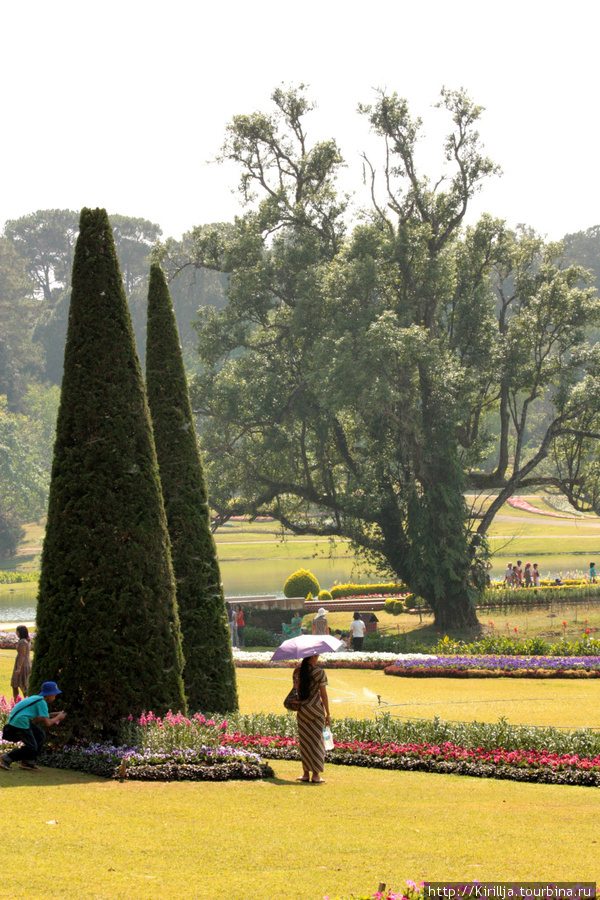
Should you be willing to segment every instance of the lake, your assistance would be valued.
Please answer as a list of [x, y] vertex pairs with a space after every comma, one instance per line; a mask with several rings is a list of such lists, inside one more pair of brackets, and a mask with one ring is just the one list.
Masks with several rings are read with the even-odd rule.
[[[357, 579], [363, 583], [380, 580], [380, 576], [373, 574], [371, 578], [368, 573], [356, 567], [353, 558], [340, 558], [319, 557], [312, 559], [250, 560], [228, 561], [221, 562], [221, 570], [226, 596], [236, 596], [270, 594], [282, 595], [282, 587], [288, 576], [297, 568], [308, 568], [316, 576], [322, 588], [330, 589], [334, 583], [346, 583]], [[0, 591], [0, 622], [32, 622], [35, 618], [37, 587], [17, 585], [12, 593], [4, 590]], [[525, 561], [538, 562], [542, 577], [564, 573], [587, 572], [590, 560], [582, 555], [548, 555]], [[492, 579], [499, 580], [504, 576], [506, 560], [510, 559], [515, 563], [517, 556], [494, 557], [491, 572]]]

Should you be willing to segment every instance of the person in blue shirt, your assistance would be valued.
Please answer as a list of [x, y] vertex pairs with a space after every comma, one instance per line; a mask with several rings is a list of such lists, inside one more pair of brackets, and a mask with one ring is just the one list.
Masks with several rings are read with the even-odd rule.
[[67, 714], [63, 711], [50, 714], [47, 704], [53, 702], [58, 694], [62, 693], [55, 682], [46, 682], [42, 686], [39, 694], [23, 699], [13, 707], [3, 731], [4, 740], [16, 743], [22, 742], [22, 746], [0, 756], [0, 768], [9, 770], [13, 762], [20, 761], [20, 767], [27, 770], [38, 769], [35, 761], [43, 747], [46, 735], [40, 725], [47, 727], [59, 724]]

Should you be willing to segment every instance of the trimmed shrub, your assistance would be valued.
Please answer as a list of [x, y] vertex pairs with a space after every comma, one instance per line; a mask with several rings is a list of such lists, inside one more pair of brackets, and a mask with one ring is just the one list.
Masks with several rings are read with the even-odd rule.
[[246, 625], [244, 633], [244, 643], [246, 648], [261, 646], [268, 647], [278, 647], [278, 640], [273, 633], [263, 628], [250, 625]]
[[153, 264], [150, 271], [146, 352], [146, 381], [164, 501], [169, 531], [185, 660], [183, 676], [189, 706], [192, 711], [205, 710], [222, 713], [236, 710], [238, 706], [235, 672], [216, 547], [211, 528], [207, 488], [195, 430], [176, 318], [165, 278], [160, 266]]
[[314, 596], [319, 595], [320, 587], [318, 580], [310, 571], [303, 569], [299, 569], [291, 575], [286, 581], [283, 588], [283, 593], [286, 598], [301, 597], [306, 597], [310, 593]]
[[350, 584], [335, 585], [331, 590], [332, 599], [338, 599], [356, 596], [360, 597], [374, 595], [380, 596], [391, 595], [395, 596], [408, 592], [408, 588], [402, 583], [359, 584], [348, 583]]
[[318, 600], [321, 604], [325, 604], [332, 601], [332, 596], [330, 592], [324, 589], [319, 592], [318, 596]]
[[406, 609], [415, 609], [417, 606], [417, 599], [416, 595], [411, 593], [407, 595], [404, 599], [404, 605]]
[[388, 613], [394, 615], [399, 615], [405, 611], [405, 603], [403, 600], [392, 598], [387, 598], [385, 601], [385, 605], [384, 610]]
[[185, 709], [181, 638], [168, 533], [146, 393], [110, 224], [105, 209], [83, 209], [74, 259], [69, 321], [38, 598], [36, 647], [30, 684], [35, 692], [43, 681], [56, 681], [62, 690], [61, 703], [69, 714], [61, 728], [55, 730], [56, 740], [95, 739], [114, 736], [122, 719], [152, 707], [162, 714], [171, 709]]

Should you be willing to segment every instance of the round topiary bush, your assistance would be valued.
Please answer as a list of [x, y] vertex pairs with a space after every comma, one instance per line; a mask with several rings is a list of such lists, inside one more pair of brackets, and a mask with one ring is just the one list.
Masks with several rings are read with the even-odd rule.
[[406, 609], [415, 609], [417, 606], [417, 599], [415, 594], [408, 594], [404, 600], [404, 605]]
[[393, 614], [398, 615], [404, 613], [405, 607], [404, 601], [400, 600], [393, 600]]
[[323, 589], [319, 592], [318, 597], [319, 603], [324, 604], [329, 603], [332, 599], [332, 594], [328, 591]]
[[284, 596], [288, 598], [297, 597], [306, 597], [310, 592], [314, 596], [318, 595], [321, 587], [313, 574], [307, 570], [299, 569], [291, 575], [286, 581], [283, 588]]

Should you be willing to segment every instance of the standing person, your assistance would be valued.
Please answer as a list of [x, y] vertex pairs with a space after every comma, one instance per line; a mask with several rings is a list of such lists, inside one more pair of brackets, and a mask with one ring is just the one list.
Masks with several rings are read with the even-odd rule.
[[517, 559], [516, 570], [518, 581], [516, 585], [518, 587], [522, 587], [523, 578], [522, 561]]
[[589, 574], [590, 582], [592, 583], [596, 583], [596, 576], [595, 563], [591, 561], [589, 569]]
[[537, 563], [534, 563], [533, 566], [532, 576], [533, 580], [533, 587], [540, 587], [540, 576]]
[[235, 620], [235, 614], [233, 610], [229, 601], [225, 601], [225, 608], [227, 613], [228, 619], [228, 624], [230, 632], [232, 646], [235, 647], [237, 646], [237, 628]]
[[362, 650], [366, 626], [358, 611], [355, 611], [354, 614], [350, 629], [352, 641], [352, 647], [354, 651], [358, 651]]
[[505, 581], [507, 586], [510, 587], [512, 586], [512, 582], [513, 570], [512, 563], [508, 562], [505, 574]]
[[525, 565], [524, 574], [525, 587], [529, 589], [532, 585], [532, 572], [531, 563], [527, 562]]
[[65, 717], [66, 713], [62, 711], [50, 714], [47, 704], [53, 702], [58, 694], [63, 693], [54, 682], [46, 682], [42, 686], [39, 694], [22, 700], [13, 707], [3, 731], [4, 740], [15, 743], [22, 743], [22, 746], [0, 756], [0, 768], [8, 770], [13, 762], [20, 761], [20, 768], [28, 770], [39, 769], [35, 762], [44, 745], [46, 734], [40, 726], [51, 727], [60, 723]]
[[325, 751], [323, 732], [325, 725], [330, 725], [329, 705], [326, 687], [328, 682], [325, 671], [317, 664], [319, 656], [317, 654], [302, 660], [302, 664], [294, 669], [293, 682], [298, 691], [301, 704], [297, 714], [300, 754], [303, 772], [297, 781], [319, 784], [325, 783], [322, 775], [324, 768]]
[[325, 635], [329, 634], [329, 629], [326, 617], [328, 611], [322, 607], [318, 609], [317, 614], [313, 620], [312, 625], [312, 634]]
[[19, 688], [25, 699], [27, 697], [28, 689], [28, 682], [31, 671], [30, 650], [30, 642], [28, 628], [23, 625], [16, 627], [16, 633], [19, 638], [17, 645], [17, 656], [15, 662], [11, 679], [11, 686], [13, 690], [13, 698], [16, 703], [19, 699]]
[[236, 607], [235, 619], [237, 631], [238, 645], [240, 648], [244, 648], [244, 633], [245, 625], [244, 614], [241, 606], [238, 604]]

